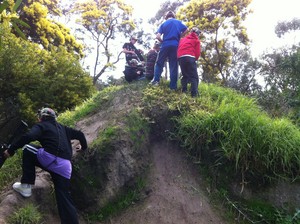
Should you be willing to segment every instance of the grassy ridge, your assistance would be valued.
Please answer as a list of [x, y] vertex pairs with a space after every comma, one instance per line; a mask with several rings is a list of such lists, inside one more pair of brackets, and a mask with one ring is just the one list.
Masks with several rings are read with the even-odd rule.
[[200, 107], [192, 111], [188, 111], [176, 119], [178, 125], [176, 135], [184, 147], [190, 150], [201, 150], [201, 146], [208, 145], [214, 142], [214, 147], [219, 148], [224, 157], [233, 162], [237, 170], [246, 171], [263, 175], [270, 175], [286, 177], [294, 179], [298, 178], [298, 173], [300, 161], [300, 152], [299, 148], [300, 142], [300, 131], [292, 122], [287, 119], [283, 118], [272, 119], [264, 112], [260, 108], [253, 99], [247, 98], [233, 91], [215, 86], [202, 84], [201, 99], [199, 99]]

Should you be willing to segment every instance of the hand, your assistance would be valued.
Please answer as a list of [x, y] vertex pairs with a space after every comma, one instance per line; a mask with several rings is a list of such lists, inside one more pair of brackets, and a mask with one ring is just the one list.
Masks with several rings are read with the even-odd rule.
[[76, 152], [80, 152], [79, 153], [87, 151], [87, 147], [86, 149], [82, 149], [81, 145], [77, 145], [75, 149], [76, 149]]
[[9, 158], [10, 156], [9, 152], [7, 151], [9, 150], [5, 150], [3, 153], [5, 159]]

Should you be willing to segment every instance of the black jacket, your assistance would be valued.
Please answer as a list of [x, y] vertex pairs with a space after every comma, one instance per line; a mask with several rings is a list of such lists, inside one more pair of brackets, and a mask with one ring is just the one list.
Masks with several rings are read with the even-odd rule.
[[42, 121], [34, 125], [29, 132], [22, 136], [19, 140], [14, 143], [9, 147], [8, 151], [11, 156], [15, 153], [16, 150], [33, 141], [39, 141], [43, 148], [48, 152], [59, 157], [66, 159], [71, 160], [72, 156], [72, 151], [71, 140], [76, 139], [80, 142], [82, 149], [83, 150], [87, 149], [87, 142], [84, 135], [81, 131], [59, 124], [53, 117], [53, 119]]

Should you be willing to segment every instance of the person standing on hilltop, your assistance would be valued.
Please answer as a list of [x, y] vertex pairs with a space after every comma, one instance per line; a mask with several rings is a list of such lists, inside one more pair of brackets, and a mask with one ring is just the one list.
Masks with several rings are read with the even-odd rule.
[[187, 26], [183, 24], [180, 20], [175, 19], [175, 15], [173, 11], [168, 11], [165, 17], [165, 21], [159, 27], [156, 35], [156, 39], [161, 42], [161, 46], [155, 66], [154, 71], [154, 79], [149, 83], [153, 85], [158, 85], [160, 80], [161, 74], [163, 70], [165, 61], [166, 62], [167, 58], [169, 62], [170, 78], [170, 89], [174, 90], [177, 89], [178, 71], [177, 50], [180, 39], [187, 31]]
[[179, 43], [178, 50], [177, 54], [182, 74], [181, 84], [182, 88], [182, 92], [187, 92], [187, 87], [188, 83], [191, 83], [191, 96], [194, 97], [198, 96], [198, 92], [199, 78], [197, 70], [197, 60], [199, 59], [201, 52], [201, 46], [199, 38], [200, 33], [201, 33], [199, 29], [197, 27], [193, 27], [188, 35], [181, 39]]
[[147, 53], [146, 58], [145, 75], [148, 80], [152, 80], [154, 76], [154, 69], [155, 63], [157, 59], [157, 56], [161, 46], [160, 42], [156, 41], [154, 44], [153, 48]]
[[[50, 108], [43, 108], [37, 112], [39, 122], [32, 127], [30, 131], [25, 134], [17, 141], [9, 146], [8, 148], [4, 153], [5, 159], [15, 154], [16, 150], [24, 146], [23, 150], [22, 165], [22, 176], [21, 181], [13, 184], [13, 189], [24, 197], [30, 197], [32, 193], [31, 185], [35, 185], [36, 172], [35, 167], [37, 166], [49, 172], [54, 184], [57, 206], [59, 214], [61, 220], [61, 224], [79, 224], [78, 219], [77, 212], [70, 195], [70, 180], [72, 172], [71, 157], [72, 159], [72, 151], [71, 140], [75, 139], [79, 140], [81, 147], [79, 151], [83, 151], [87, 150], [87, 142], [85, 136], [82, 132], [60, 124], [56, 120], [56, 113]], [[32, 145], [28, 143], [39, 140], [41, 146]]]
[[130, 42], [124, 44], [123, 47], [123, 51], [125, 54], [126, 60], [126, 64], [129, 65], [129, 62], [133, 59], [135, 59], [139, 61], [144, 61], [141, 50], [138, 50], [135, 46], [136, 41], [137, 43], [137, 38], [133, 36], [130, 38]]

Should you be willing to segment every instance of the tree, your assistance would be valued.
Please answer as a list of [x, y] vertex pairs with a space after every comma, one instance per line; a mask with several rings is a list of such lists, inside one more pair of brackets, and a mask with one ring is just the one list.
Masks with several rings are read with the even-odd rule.
[[300, 19], [294, 18], [294, 19], [290, 21], [286, 21], [280, 22], [276, 25], [275, 30], [275, 32], [278, 37], [282, 37], [285, 34], [291, 31], [295, 31], [300, 30]]
[[264, 60], [262, 74], [264, 78], [266, 85], [266, 90], [264, 94], [265, 97], [263, 105], [274, 115], [285, 115], [291, 112], [293, 116], [299, 119], [300, 115], [297, 111], [299, 111], [300, 107], [300, 48], [299, 46], [295, 49], [283, 49], [275, 50], [271, 53], [263, 55]]
[[[57, 47], [62, 46], [66, 48], [69, 52], [75, 52], [82, 56], [83, 46], [75, 38], [70, 32], [70, 29], [58, 22], [54, 20], [55, 16], [60, 16], [61, 12], [58, 6], [59, 0], [23, 0], [23, 1], [17, 11], [20, 20], [24, 22], [30, 26], [26, 26], [23, 24], [19, 25], [20, 30], [23, 32], [27, 39], [33, 42], [41, 45], [47, 50], [51, 50], [52, 47]], [[12, 4], [13, 0], [6, 0]], [[13, 32], [18, 36], [21, 34]]]
[[[29, 28], [29, 25], [27, 24], [23, 21], [19, 19], [17, 14], [16, 11], [19, 7], [22, 2], [22, 0], [18, 0], [14, 3], [13, 1], [5, 0], [4, 1], [0, 1], [0, 23], [4, 24], [5, 27], [9, 27], [11, 25], [13, 30], [20, 36], [25, 39], [25, 37], [24, 33], [20, 30], [19, 25], [21, 24], [25, 27]], [[1, 46], [1, 38], [3, 37], [0, 37], [0, 48]]]
[[78, 30], [85, 34], [88, 33], [90, 38], [93, 43], [93, 50], [95, 51], [95, 55], [93, 71], [93, 83], [95, 84], [102, 74], [108, 69], [113, 67], [119, 61], [121, 52], [119, 54], [113, 53], [115, 51], [112, 41], [121, 36], [128, 36], [136, 26], [130, 19], [132, 12], [132, 7], [124, 4], [122, 0], [91, 0], [75, 4], [75, 8], [72, 12], [80, 16], [77, 22], [84, 28]]
[[222, 1], [216, 0], [209, 0], [205, 1], [199, 0], [192, 0], [187, 5], [183, 6], [177, 14], [179, 19], [183, 20], [189, 28], [194, 26], [198, 27], [202, 32], [201, 41], [202, 39], [202, 52], [200, 62], [203, 71], [202, 80], [208, 82], [216, 82], [220, 81], [223, 85], [228, 85], [228, 80], [232, 74], [234, 61], [236, 57], [237, 49], [243, 50], [247, 45], [249, 41], [246, 31], [246, 29], [242, 24], [249, 12], [247, 8], [251, 1], [252, 0], [235, 0], [237, 1], [227, 0]]
[[[271, 115], [277, 116], [288, 115], [299, 123], [300, 116], [299, 112], [300, 106], [300, 48], [299, 43], [288, 47], [279, 49], [275, 49], [271, 52], [267, 52], [262, 55], [263, 63], [261, 74], [263, 75], [266, 86], [265, 90], [260, 98], [261, 103]], [[278, 37], [282, 37], [289, 32], [294, 31], [300, 31], [299, 20], [294, 19], [290, 21], [279, 22], [275, 28], [275, 32]]]
[[54, 108], [59, 112], [73, 108], [87, 98], [91, 96], [92, 91], [94, 90], [90, 76], [84, 71], [80, 65], [78, 56], [66, 51], [66, 49], [62, 47], [53, 48], [51, 51], [44, 50], [37, 44], [18, 38], [10, 32], [9, 27], [4, 27], [0, 23], [0, 34], [2, 37], [2, 47], [0, 50], [0, 72], [1, 76], [0, 83], [0, 128], [2, 123], [8, 121], [17, 117], [26, 119], [28, 121], [34, 120], [37, 109], [47, 104]]
[[236, 56], [232, 61], [233, 63], [231, 67], [232, 69], [232, 74], [228, 80], [227, 82], [227, 86], [237, 90], [244, 94], [253, 95], [259, 94], [262, 90], [262, 89], [261, 85], [257, 82], [256, 77], [258, 74], [261, 68], [261, 64], [257, 59], [253, 59], [248, 49], [244, 50], [236, 49], [236, 52], [232, 55], [236, 55]]

